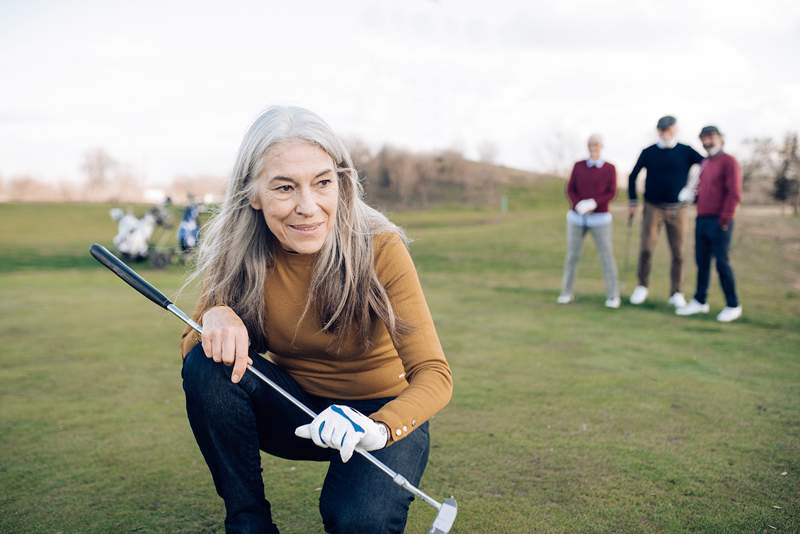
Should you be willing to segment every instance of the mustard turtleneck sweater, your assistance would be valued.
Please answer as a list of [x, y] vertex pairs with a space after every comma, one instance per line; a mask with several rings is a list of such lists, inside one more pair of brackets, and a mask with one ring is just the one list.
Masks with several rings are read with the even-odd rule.
[[[304, 308], [316, 255], [298, 255], [281, 250], [276, 254], [274, 270], [269, 273], [265, 287], [266, 330], [269, 344], [268, 358], [288, 372], [306, 392], [317, 396], [341, 400], [396, 397], [377, 412], [368, 415], [374, 420], [387, 425], [394, 441], [401, 439], [444, 407], [452, 395], [452, 376], [445, 357], [411, 257], [401, 237], [394, 233], [382, 233], [373, 238], [375, 272], [387, 293], [395, 314], [412, 327], [411, 333], [392, 339], [383, 323], [376, 320], [372, 333], [372, 344], [367, 352], [363, 342], [352, 335], [342, 340], [341, 346], [333, 335], [321, 332], [313, 313], [309, 312], [298, 324]], [[187, 354], [200, 338], [194, 331], [185, 331], [181, 343], [182, 355]], [[197, 308], [193, 317], [199, 321], [206, 309]]]

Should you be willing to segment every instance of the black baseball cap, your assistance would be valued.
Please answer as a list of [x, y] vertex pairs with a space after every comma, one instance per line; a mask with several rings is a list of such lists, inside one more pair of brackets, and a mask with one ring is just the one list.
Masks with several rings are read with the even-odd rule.
[[716, 134], [721, 136], [722, 134], [716, 126], [710, 125], [709, 125], [702, 127], [699, 137], [707, 136], [711, 135]]
[[668, 115], [660, 118], [657, 123], [657, 130], [664, 130], [669, 128], [677, 123], [677, 119], [673, 116]]

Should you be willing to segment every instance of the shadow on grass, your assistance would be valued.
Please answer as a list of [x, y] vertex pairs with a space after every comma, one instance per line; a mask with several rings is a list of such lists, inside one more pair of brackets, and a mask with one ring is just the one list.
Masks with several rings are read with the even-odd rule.
[[93, 269], [98, 267], [98, 263], [89, 254], [81, 255], [70, 253], [44, 255], [36, 253], [14, 252], [7, 254], [0, 255], [0, 272], [55, 270], [78, 269]]
[[[85, 249], [74, 251], [70, 250], [65, 252], [42, 253], [37, 251], [19, 250], [3, 251], [0, 255], [0, 273], [50, 271], [73, 270], [88, 270], [101, 269], [102, 267], [88, 252], [89, 245], [87, 244]], [[148, 261], [139, 261], [137, 262], [126, 262], [134, 269], [138, 271], [147, 271], [155, 269]]]

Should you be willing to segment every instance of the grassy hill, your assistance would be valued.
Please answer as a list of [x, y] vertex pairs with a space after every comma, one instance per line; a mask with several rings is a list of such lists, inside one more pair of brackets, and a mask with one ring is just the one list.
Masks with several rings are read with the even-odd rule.
[[[414, 240], [411, 247], [456, 382], [451, 404], [432, 421], [432, 454], [422, 487], [436, 498], [455, 494], [460, 506], [457, 532], [763, 532], [800, 530], [800, 261], [797, 219], [743, 213], [737, 220], [733, 258], [746, 315], [740, 322], [722, 326], [709, 317], [682, 320], [667, 309], [667, 250], [663, 238], [656, 253], [651, 302], [640, 308], [605, 309], [600, 265], [589, 241], [578, 274], [576, 304], [556, 306], [565, 243], [563, 182], [543, 181], [534, 186], [509, 189], [510, 210], [445, 208], [393, 214]], [[105, 205], [0, 204], [0, 488], [0, 532], [221, 532], [223, 510], [186, 420], [177, 343], [182, 324], [137, 295], [87, 256], [92, 241], [109, 242], [115, 230]], [[284, 461], [263, 455], [264, 479], [282, 533], [321, 532], [317, 503], [325, 465]], [[179, 287], [185, 272], [177, 266], [163, 272], [141, 268], [146, 277], [169, 293]], [[426, 505], [413, 504], [407, 532], [424, 532], [434, 515]], [[623, 272], [625, 233], [622, 215], [615, 220], [616, 257]], [[722, 306], [721, 293], [714, 279], [710, 303], [714, 311]], [[694, 269], [689, 260], [685, 272], [687, 293], [693, 288]], [[632, 267], [622, 281], [628, 292], [634, 283]], [[177, 303], [191, 308], [194, 296], [190, 291]]]

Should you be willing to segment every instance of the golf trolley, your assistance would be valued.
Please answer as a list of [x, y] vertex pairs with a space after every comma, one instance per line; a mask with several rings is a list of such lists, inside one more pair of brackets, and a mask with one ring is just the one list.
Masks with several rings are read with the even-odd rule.
[[150, 266], [156, 269], [162, 269], [174, 263], [185, 264], [195, 249], [199, 236], [199, 214], [205, 209], [202, 205], [191, 202], [184, 210], [183, 216], [178, 228], [178, 246], [170, 245], [175, 227], [170, 209], [172, 204], [168, 201], [152, 207], [140, 218], [119, 208], [113, 208], [110, 213], [111, 218], [118, 222], [118, 233], [113, 239], [114, 246], [124, 260], [131, 262], [149, 262]]

